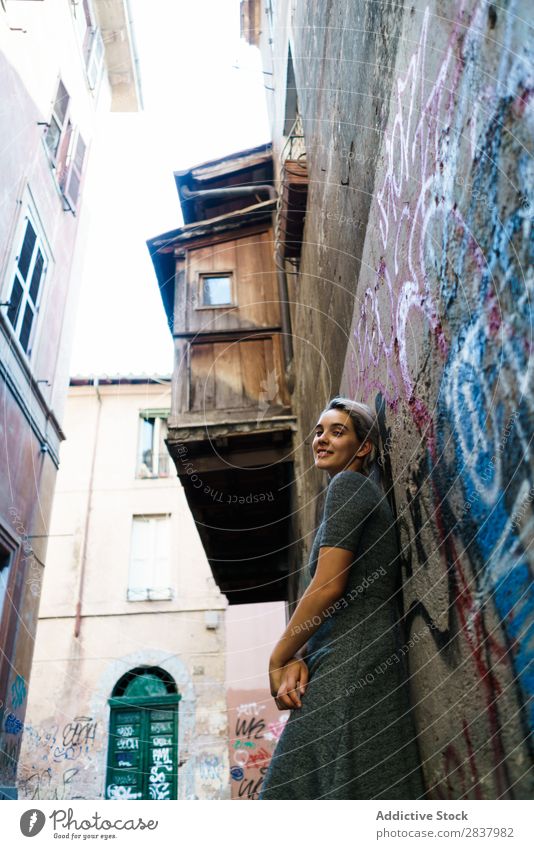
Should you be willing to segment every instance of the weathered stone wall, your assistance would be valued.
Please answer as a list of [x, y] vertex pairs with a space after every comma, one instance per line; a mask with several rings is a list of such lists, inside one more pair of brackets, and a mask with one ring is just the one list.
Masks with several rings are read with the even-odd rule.
[[270, 653], [286, 626], [285, 602], [229, 605], [226, 612], [226, 677], [228, 716], [228, 751], [230, 770], [231, 799], [239, 801], [257, 800], [274, 750], [289, 715], [289, 711], [279, 711], [270, 693], [268, 671]]
[[527, 798], [533, 793], [527, 732], [532, 725], [532, 609], [532, 418], [532, 268], [529, 254], [532, 220], [532, 61], [534, 49], [525, 23], [531, 10], [527, 0], [492, 5], [484, 0], [443, 0], [422, 5], [308, 0], [295, 4], [290, 33], [309, 164], [310, 186], [295, 328], [296, 376], [294, 400], [300, 423], [298, 463], [305, 476], [299, 481], [302, 529], [315, 528], [317, 506], [314, 497], [323, 478], [310, 468], [312, 429], [324, 402], [340, 391], [380, 408], [403, 545], [404, 591], [412, 691], [429, 798]]

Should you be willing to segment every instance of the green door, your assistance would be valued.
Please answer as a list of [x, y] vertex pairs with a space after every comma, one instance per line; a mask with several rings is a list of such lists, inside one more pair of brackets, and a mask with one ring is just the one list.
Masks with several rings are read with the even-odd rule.
[[164, 696], [139, 698], [128, 696], [116, 697], [109, 700], [111, 711], [106, 790], [105, 798], [118, 800], [129, 799], [161, 800], [177, 798], [178, 730], [178, 712], [179, 694], [170, 694]]

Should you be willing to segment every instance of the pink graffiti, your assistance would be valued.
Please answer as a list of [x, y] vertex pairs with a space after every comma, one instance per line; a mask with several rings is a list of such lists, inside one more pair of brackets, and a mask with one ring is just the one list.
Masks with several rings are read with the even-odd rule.
[[[398, 78], [395, 88], [395, 108], [391, 130], [384, 140], [386, 167], [382, 184], [377, 193], [378, 226], [384, 255], [380, 258], [373, 285], [366, 287], [354, 324], [352, 350], [348, 360], [347, 377], [351, 394], [381, 392], [390, 408], [395, 412], [402, 397], [414, 404], [414, 385], [410, 362], [410, 342], [427, 327], [433, 334], [438, 354], [445, 360], [449, 349], [449, 343], [440, 320], [438, 303], [430, 285], [425, 248], [435, 219], [450, 217], [460, 233], [465, 233], [466, 225], [453, 197], [453, 172], [459, 148], [466, 136], [450, 130], [465, 114], [469, 85], [462, 53], [473, 39], [479, 38], [484, 4], [478, 3], [469, 21], [462, 1], [448, 42], [443, 51], [444, 57], [436, 72], [426, 58], [430, 16], [428, 6], [424, 13], [419, 43], [409, 62], [405, 75]], [[475, 239], [468, 233], [470, 251], [478, 272], [485, 267], [485, 259]], [[434, 80], [431, 91], [424, 94], [429, 78]]]
[[[429, 9], [425, 8], [419, 42], [408, 63], [406, 73], [398, 77], [394, 91], [391, 128], [385, 139], [385, 173], [377, 193], [376, 207], [370, 211], [378, 225], [381, 253], [373, 282], [367, 286], [354, 318], [352, 343], [345, 376], [350, 397], [371, 398], [378, 390], [394, 414], [404, 401], [430, 455], [430, 466], [438, 463], [434, 421], [426, 403], [418, 395], [413, 373], [418, 341], [431, 334], [437, 356], [444, 360], [450, 347], [440, 320], [438, 293], [432, 290], [429, 264], [434, 245], [446, 220], [451, 240], [467, 243], [470, 265], [464, 264], [474, 288], [487, 266], [486, 259], [455, 202], [454, 187], [457, 167], [465, 158], [460, 155], [461, 144], [472, 160], [477, 152], [476, 119], [488, 121], [493, 114], [490, 105], [499, 85], [510, 90], [513, 73], [502, 71], [504, 77], [482, 91], [473, 113], [471, 91], [473, 64], [465, 60], [482, 36], [487, 5], [479, 1], [471, 11], [463, 0], [453, 17], [449, 40], [440, 51], [441, 60], [435, 66], [436, 46], [427, 47], [430, 25]], [[473, 591], [465, 566], [443, 513], [441, 496], [430, 477], [434, 507], [433, 522], [441, 542], [440, 551], [444, 568], [450, 571], [455, 587], [456, 613], [480, 681], [491, 738], [496, 788], [501, 795], [507, 791], [505, 754], [494, 701], [501, 691], [495, 669], [510, 662], [508, 650], [493, 636], [486, 635], [480, 601]], [[481, 795], [474, 751], [467, 724], [463, 718], [463, 738], [470, 775], [459, 768], [464, 759], [451, 744], [444, 754], [446, 768], [452, 767], [465, 794]], [[500, 331], [500, 314], [495, 295], [487, 296], [484, 319], [489, 336]], [[522, 91], [516, 107], [518, 114], [524, 109], [528, 93]], [[448, 786], [450, 798], [458, 791]]]
[[278, 741], [281, 735], [288, 718], [286, 715], [276, 722], [268, 724], [268, 732], [264, 735], [266, 739], [270, 740], [274, 740]]

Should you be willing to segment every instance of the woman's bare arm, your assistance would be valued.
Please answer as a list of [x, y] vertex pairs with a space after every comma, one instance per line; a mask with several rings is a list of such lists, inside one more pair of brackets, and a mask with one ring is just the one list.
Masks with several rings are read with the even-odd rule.
[[342, 548], [325, 546], [320, 548], [315, 575], [304, 592], [286, 628], [271, 654], [270, 669], [283, 667], [303, 647], [310, 637], [320, 626], [328, 614], [327, 609], [342, 596], [346, 586], [349, 570], [354, 558], [354, 552]]

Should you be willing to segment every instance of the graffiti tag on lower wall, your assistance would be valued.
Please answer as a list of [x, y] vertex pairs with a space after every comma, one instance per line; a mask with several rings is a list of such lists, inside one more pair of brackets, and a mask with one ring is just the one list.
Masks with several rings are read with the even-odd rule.
[[58, 763], [68, 760], [72, 761], [90, 752], [94, 744], [96, 737], [98, 722], [89, 716], [77, 716], [61, 727], [57, 724], [46, 725], [41, 728], [37, 729], [30, 725], [26, 726], [25, 733], [29, 736], [34, 747], [46, 749], [53, 762]]
[[229, 691], [229, 702], [234, 700], [235, 707], [229, 706], [230, 728], [233, 733], [229, 743], [231, 790], [233, 799], [257, 800], [259, 795], [269, 763], [288, 716], [280, 714], [265, 690], [257, 701], [235, 701], [237, 694]]

